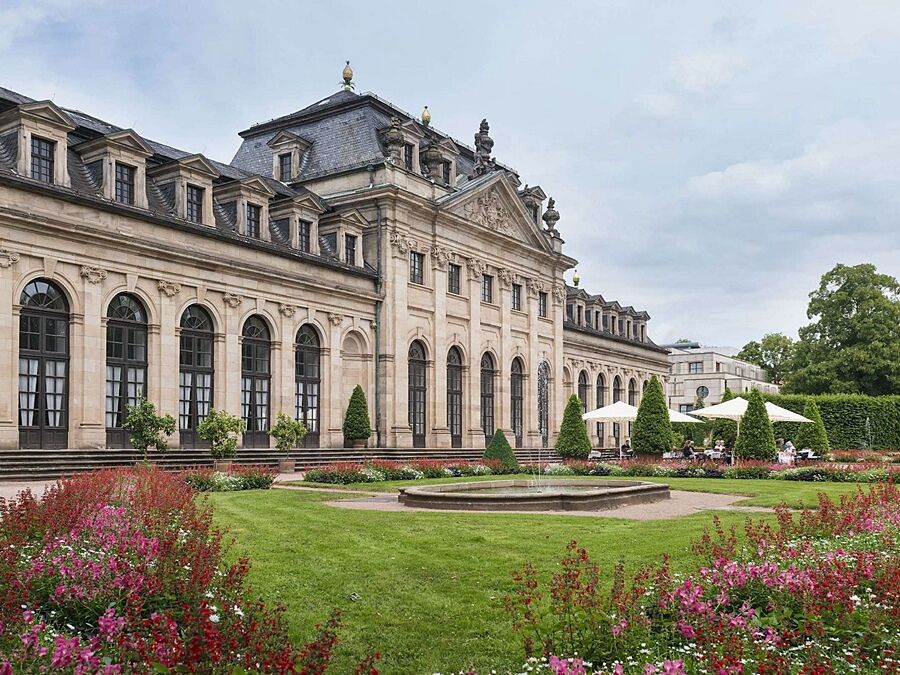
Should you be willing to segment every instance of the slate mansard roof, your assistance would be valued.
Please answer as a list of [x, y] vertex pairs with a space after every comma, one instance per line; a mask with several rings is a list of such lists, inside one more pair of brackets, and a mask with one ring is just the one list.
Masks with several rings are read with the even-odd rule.
[[[75, 109], [61, 108], [76, 125], [76, 129], [69, 133], [67, 159], [71, 188], [41, 183], [41, 188], [98, 200], [107, 207], [140, 212], [139, 208], [118, 204], [111, 204], [102, 197], [101, 177], [83, 162], [79, 153], [72, 149], [77, 144], [125, 130]], [[359, 268], [347, 265], [326, 255], [320, 256], [302, 252], [288, 246], [282, 224], [269, 219], [271, 243], [242, 236], [237, 232], [234, 215], [214, 201], [215, 232], [227, 238], [239, 240], [255, 246], [272, 249], [323, 264], [345, 268], [351, 273], [374, 276], [373, 267]], [[270, 177], [271, 165], [263, 172], [253, 173], [234, 166], [213, 160], [208, 160], [219, 176], [214, 181], [215, 185], [257, 176], [262, 179], [275, 195], [275, 199], [283, 198], [310, 197], [323, 212], [329, 211], [328, 205], [320, 198], [303, 186], [288, 186]], [[204, 234], [209, 234], [210, 228], [204, 225], [196, 225], [176, 217], [174, 198], [165, 185], [158, 185], [149, 175], [146, 181], [148, 210], [152, 216], [159, 217]], [[154, 154], [147, 161], [148, 168], [189, 157], [195, 154], [141, 137]], [[15, 175], [18, 137], [15, 133], [0, 134], [0, 174]], [[24, 104], [35, 103], [33, 99], [13, 91], [0, 87], [0, 114]]]

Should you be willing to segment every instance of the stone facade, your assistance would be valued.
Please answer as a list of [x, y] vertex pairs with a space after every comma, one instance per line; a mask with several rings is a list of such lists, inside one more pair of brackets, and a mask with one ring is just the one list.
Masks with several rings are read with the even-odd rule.
[[[616, 380], [637, 399], [648, 377], [667, 373], [667, 354], [646, 337], [647, 315], [567, 287], [562, 276], [577, 261], [563, 254], [558, 211], [539, 187], [522, 187], [516, 173], [493, 159], [488, 122], [482, 121], [472, 149], [374, 96], [343, 91], [300, 111], [245, 130], [241, 147], [229, 165], [177, 150], [79, 113], [0, 89], [0, 358], [6, 360], [0, 378], [0, 447], [51, 446], [98, 448], [125, 442], [117, 426], [127, 396], [143, 395], [180, 421], [182, 444], [198, 443], [192, 428], [210, 405], [245, 417], [251, 427], [244, 444], [269, 445], [265, 430], [278, 410], [302, 417], [315, 429], [308, 444], [341, 447], [343, 413], [354, 385], [363, 385], [376, 433], [370, 444], [385, 447], [483, 447], [486, 435], [499, 427], [525, 448], [553, 443], [567, 395], [577, 392], [582, 371], [593, 384], [587, 406], [602, 403], [595, 384], [602, 380], [611, 403]], [[577, 321], [572, 304], [588, 306], [608, 323]], [[53, 171], [42, 179], [40, 160]]]

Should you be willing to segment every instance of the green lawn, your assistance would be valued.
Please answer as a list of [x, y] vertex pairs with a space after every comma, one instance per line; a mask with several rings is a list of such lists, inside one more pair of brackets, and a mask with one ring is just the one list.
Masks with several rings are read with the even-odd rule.
[[[737, 502], [742, 506], [776, 506], [783, 502], [794, 508], [814, 507], [817, 503], [817, 495], [824, 490], [837, 499], [839, 495], [856, 493], [859, 483], [824, 483], [789, 481], [692, 478], [636, 478], [631, 480], [645, 480], [666, 483], [674, 489], [726, 494], [747, 495], [747, 499]], [[338, 485], [309, 483], [302, 481], [294, 481], [289, 484], [308, 487], [358, 490], [376, 492], [392, 492], [402, 487], [453, 482], [469, 482], [483, 480], [497, 480], [498, 476], [477, 476], [464, 478], [447, 478], [359, 483], [344, 486]], [[628, 478], [580, 476], [572, 478], [594, 480], [629, 480]], [[499, 478], [534, 479], [531, 475], [521, 474]]]
[[[375, 512], [335, 508], [321, 503], [337, 495], [303, 491], [272, 490], [211, 494], [218, 522], [235, 534], [234, 555], [248, 555], [254, 564], [250, 577], [256, 589], [269, 601], [281, 600], [289, 607], [288, 618], [294, 639], [307, 640], [332, 607], [342, 607], [346, 624], [334, 673], [352, 672], [351, 664], [370, 649], [383, 652], [382, 672], [408, 674], [458, 671], [474, 665], [484, 674], [495, 668], [500, 672], [521, 664], [521, 648], [502, 609], [502, 595], [511, 588], [510, 571], [530, 559], [548, 576], [569, 540], [577, 539], [608, 571], [620, 557], [632, 570], [668, 551], [676, 568], [691, 562], [690, 543], [712, 519], [708, 513], [657, 522], [562, 516], [470, 513]], [[757, 495], [755, 503], [774, 503], [782, 490], [796, 503], [806, 503], [817, 489], [839, 494], [856, 488], [839, 484], [804, 484], [770, 481], [683, 480], [667, 481], [675, 487]], [[744, 522], [744, 514], [719, 513], [725, 523]]]

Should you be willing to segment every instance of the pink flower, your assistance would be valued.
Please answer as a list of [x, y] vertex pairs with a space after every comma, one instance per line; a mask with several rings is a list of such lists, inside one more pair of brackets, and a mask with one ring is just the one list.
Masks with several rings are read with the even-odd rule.
[[681, 659], [673, 660], [666, 659], [663, 664], [663, 675], [684, 675], [684, 664]]
[[79, 638], [75, 637], [68, 639], [61, 635], [58, 635], [55, 640], [55, 645], [51, 660], [51, 666], [56, 667], [64, 667], [70, 665], [77, 655], [79, 647]]
[[694, 629], [688, 624], [684, 622], [679, 622], [678, 627], [679, 632], [684, 638], [691, 639], [696, 636]]

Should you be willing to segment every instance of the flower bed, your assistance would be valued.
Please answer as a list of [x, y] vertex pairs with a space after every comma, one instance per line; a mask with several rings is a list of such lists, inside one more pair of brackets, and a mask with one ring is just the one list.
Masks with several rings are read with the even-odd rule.
[[151, 469], [121, 469], [82, 474], [56, 484], [39, 501], [27, 490], [11, 501], [0, 501], [0, 673], [56, 671], [78, 673], [180, 672], [228, 673], [239, 672], [325, 672], [340, 622], [336, 614], [309, 645], [298, 649], [288, 640], [283, 607], [269, 608], [254, 598], [247, 584], [248, 560], [225, 565], [221, 531], [213, 528], [211, 507], [195, 500], [192, 491], [178, 475]]
[[[893, 484], [875, 486], [835, 503], [821, 495], [819, 509], [796, 514], [777, 508], [777, 524], [748, 522], [740, 541], [735, 530], [725, 531], [718, 525], [694, 545], [699, 567], [681, 575], [671, 572], [667, 559], [627, 579], [621, 564], [614, 569], [609, 592], [598, 565], [573, 541], [548, 584], [529, 563], [514, 574], [514, 590], [505, 598], [505, 606], [523, 640], [526, 656], [545, 660], [532, 661], [525, 671], [567, 675], [587, 673], [617, 674], [746, 673], [818, 673], [899, 672], [900, 656], [900, 490]], [[561, 654], [574, 656], [571, 660], [556, 658]]]
[[278, 474], [276, 470], [263, 466], [234, 466], [231, 471], [226, 473], [215, 471], [210, 468], [198, 468], [183, 470], [179, 475], [184, 482], [197, 492], [210, 492], [233, 491], [256, 489], [270, 489]]
[[377, 460], [365, 463], [336, 463], [309, 470], [305, 475], [305, 480], [309, 482], [336, 484], [371, 483], [372, 482], [486, 475], [499, 475], [512, 472], [504, 469], [500, 461], [486, 460], [472, 463], [460, 462], [422, 461], [403, 463]]

